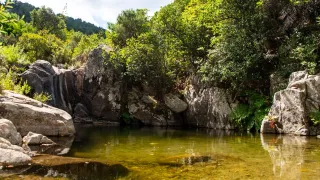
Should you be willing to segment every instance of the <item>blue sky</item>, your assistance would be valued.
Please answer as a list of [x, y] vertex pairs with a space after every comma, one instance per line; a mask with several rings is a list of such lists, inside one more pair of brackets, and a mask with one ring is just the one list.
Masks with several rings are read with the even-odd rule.
[[76, 18], [81, 18], [81, 19], [99, 26], [106, 28], [107, 22], [115, 22], [118, 15], [123, 10], [130, 9], [145, 8], [149, 10], [149, 15], [151, 16], [163, 6], [164, 6], [174, 1], [172, 0], [20, 0], [20, 1], [29, 3], [37, 7], [43, 6], [49, 7], [53, 9], [55, 13], [61, 13], [67, 3], [67, 15]]

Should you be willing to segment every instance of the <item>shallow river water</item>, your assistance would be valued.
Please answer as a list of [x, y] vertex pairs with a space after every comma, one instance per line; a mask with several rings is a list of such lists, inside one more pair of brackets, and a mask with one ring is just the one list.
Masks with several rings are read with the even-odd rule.
[[[122, 165], [129, 170], [119, 174], [117, 170], [113, 170], [112, 177], [103, 177], [107, 174], [98, 171], [105, 171], [103, 168], [93, 167], [92, 172], [99, 175], [94, 176], [87, 176], [87, 179], [151, 179], [155, 180], [162, 179], [174, 179], [178, 180], [185, 179], [279, 179], [320, 179], [320, 140], [313, 137], [301, 137], [289, 136], [250, 134], [242, 134], [231, 131], [220, 131], [205, 129], [192, 129], [186, 130], [159, 128], [144, 128], [140, 129], [101, 127], [88, 127], [84, 128], [77, 128], [78, 134], [74, 141], [69, 153], [64, 156], [83, 158], [99, 161], [108, 162]], [[84, 176], [76, 176], [81, 179], [86, 179], [85, 174]]]

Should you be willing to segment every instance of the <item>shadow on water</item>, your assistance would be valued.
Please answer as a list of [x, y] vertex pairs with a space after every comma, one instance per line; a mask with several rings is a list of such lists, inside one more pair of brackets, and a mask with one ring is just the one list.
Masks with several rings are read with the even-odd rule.
[[62, 157], [52, 156], [39, 156], [41, 157], [36, 157], [34, 165], [16, 168], [8, 168], [0, 170], [1, 177], [6, 177], [10, 179], [15, 179], [16, 176], [27, 178], [30, 176], [39, 177], [53, 178], [64, 178], [78, 180], [111, 180], [116, 179], [127, 176], [129, 172], [127, 168], [122, 165], [118, 164], [113, 164], [109, 165], [101, 162], [95, 162], [89, 161], [87, 162], [83, 159]]
[[30, 175], [30, 174], [39, 176], [44, 177], [61, 177], [70, 179], [83, 180], [108, 180], [115, 179], [126, 176], [129, 172], [127, 168], [119, 164], [111, 165], [107, 165], [102, 163], [96, 162], [83, 162], [79, 163], [75, 163], [53, 166], [48, 166], [34, 165], [22, 174], [26, 175]]

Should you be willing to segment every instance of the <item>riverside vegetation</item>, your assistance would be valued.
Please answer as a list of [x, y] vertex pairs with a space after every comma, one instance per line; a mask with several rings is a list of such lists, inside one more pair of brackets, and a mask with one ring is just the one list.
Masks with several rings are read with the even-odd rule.
[[[269, 79], [270, 75], [275, 75], [281, 79], [287, 79], [292, 72], [300, 70], [305, 70], [314, 75], [319, 72], [319, 21], [320, 2], [313, 0], [252, 0], [244, 2], [240, 0], [177, 0], [170, 4], [163, 7], [151, 17], [147, 16], [148, 9], [125, 10], [118, 17], [116, 23], [108, 23], [106, 30], [94, 27], [90, 24], [71, 20], [63, 14], [54, 14], [50, 8], [45, 7], [35, 8], [30, 4], [7, 0], [1, 7], [1, 26], [0, 69], [3, 74], [1, 80], [1, 88], [16, 91], [33, 97], [34, 95], [27, 86], [26, 82], [21, 82], [17, 75], [38, 59], [45, 59], [54, 65], [69, 68], [79, 67], [86, 62], [89, 52], [100, 44], [105, 44], [112, 47], [111, 60], [114, 66], [122, 71], [122, 75], [130, 84], [139, 86], [145, 83], [157, 89], [157, 98], [168, 92], [183, 93], [184, 88], [188, 85], [190, 76], [198, 76], [204, 84], [225, 89], [231, 94], [233, 100], [239, 102], [234, 109], [231, 117], [237, 127], [243, 130], [258, 130], [262, 120], [267, 114], [273, 94], [270, 90], [271, 85]], [[318, 112], [313, 112], [310, 119], [318, 123]], [[44, 101], [51, 99], [42, 95], [35, 95]], [[79, 28], [81, 23], [88, 28]], [[283, 87], [275, 87], [279, 90]]]

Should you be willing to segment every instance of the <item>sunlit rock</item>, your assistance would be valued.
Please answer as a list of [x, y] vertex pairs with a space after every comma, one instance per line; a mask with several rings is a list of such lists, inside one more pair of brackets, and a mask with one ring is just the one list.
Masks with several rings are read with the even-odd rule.
[[[320, 128], [311, 127], [309, 115], [313, 112], [318, 112], [320, 107], [320, 75], [310, 75], [305, 71], [298, 71], [300, 72], [295, 72], [290, 76], [289, 83], [288, 87], [284, 90], [275, 93], [272, 107], [271, 107], [268, 117], [265, 118], [266, 121], [269, 117], [278, 117], [274, 120], [275, 128], [277, 133], [282, 133], [300, 135], [317, 135]], [[261, 133], [271, 133], [267, 126], [261, 126]]]
[[52, 140], [45, 136], [44, 135], [31, 132], [30, 132], [25, 136], [23, 138], [23, 143], [27, 145], [33, 145], [50, 144], [55, 144]]
[[20, 166], [29, 164], [31, 161], [30, 153], [29, 155], [28, 152], [27, 152], [21, 147], [14, 145], [13, 145], [8, 141], [2, 138], [0, 138], [0, 166], [5, 166], [3, 167], [10, 166]]
[[33, 132], [45, 135], [46, 136], [67, 136], [74, 135], [75, 131], [73, 123], [72, 118], [68, 113], [62, 110], [52, 107], [30, 98], [10, 91], [4, 91], [3, 95], [0, 96], [0, 115], [4, 118], [9, 119], [14, 125], [19, 133], [23, 136], [27, 135], [28, 132]]
[[10, 120], [4, 119], [0, 119], [0, 137], [1, 137], [9, 141], [10, 141], [11, 144], [16, 145], [21, 145], [22, 141], [22, 137], [21, 137], [20, 133], [17, 132], [16, 128]]

